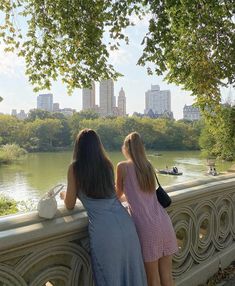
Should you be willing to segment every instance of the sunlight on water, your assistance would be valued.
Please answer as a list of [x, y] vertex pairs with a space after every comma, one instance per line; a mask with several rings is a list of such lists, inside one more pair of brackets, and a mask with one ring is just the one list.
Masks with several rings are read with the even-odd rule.
[[[62, 183], [66, 185], [67, 169], [72, 157], [72, 151], [65, 151], [67, 152], [53, 153], [40, 153], [28, 154], [24, 159], [20, 160], [13, 164], [0, 166], [0, 194], [7, 195], [21, 202], [20, 205], [23, 208], [31, 209], [35, 207], [35, 205], [40, 197], [51, 188], [57, 184]], [[159, 154], [160, 153], [148, 152], [148, 157], [156, 169], [165, 169], [167, 165], [170, 170], [174, 166], [178, 167], [179, 172], [183, 172], [183, 176], [175, 176], [158, 174], [161, 185], [171, 185], [208, 176], [206, 175], [207, 169], [206, 160], [200, 157], [200, 152], [181, 151], [183, 152], [176, 151], [172, 152], [164, 151]], [[108, 153], [115, 167], [119, 161], [125, 160], [123, 156], [120, 152], [109, 152]], [[216, 162], [217, 169], [220, 173], [225, 171], [233, 164], [230, 162]]]

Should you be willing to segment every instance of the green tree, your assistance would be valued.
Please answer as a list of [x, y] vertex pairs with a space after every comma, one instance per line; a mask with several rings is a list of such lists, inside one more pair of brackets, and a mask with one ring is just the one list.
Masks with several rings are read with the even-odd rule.
[[19, 133], [20, 135], [22, 124], [23, 123], [16, 118], [10, 115], [6, 115], [0, 114], [0, 132], [1, 144], [9, 144], [18, 143]]
[[54, 146], [53, 143], [56, 139], [56, 137], [59, 133], [62, 127], [61, 123], [58, 119], [54, 119], [48, 118], [43, 120], [41, 119], [36, 119], [35, 121], [28, 123], [28, 138], [30, 141], [30, 143], [36, 143], [37, 145], [33, 147], [42, 151], [54, 150], [53, 149]]
[[205, 126], [200, 137], [199, 142], [205, 156], [213, 156], [218, 157], [225, 160], [233, 160], [235, 152], [235, 107], [226, 106], [222, 108], [222, 109], [219, 115], [212, 118], [211, 120], [215, 120], [212, 125], [210, 121], [206, 121]]
[[[60, 76], [65, 84], [67, 84], [69, 91], [77, 87], [90, 86], [91, 79], [96, 80], [103, 78], [117, 77], [118, 74], [113, 67], [108, 61], [109, 54], [107, 46], [103, 43], [103, 37], [107, 28], [113, 39], [123, 39], [124, 35], [121, 33], [121, 29], [129, 25], [129, 14], [135, 7], [129, 7], [129, 1], [116, 1], [118, 2], [100, 0], [96, 1], [92, 0], [81, 1], [67, 0], [47, 1], [29, 0], [1, 0], [0, 8], [5, 14], [5, 24], [1, 26], [2, 31], [1, 35], [4, 41], [8, 46], [8, 50], [12, 50], [15, 46], [20, 49], [20, 55], [24, 56], [26, 60], [26, 72], [29, 76], [30, 83], [36, 84], [36, 91], [39, 88], [49, 88], [51, 85], [51, 79], [55, 80]], [[16, 16], [20, 14], [27, 18], [27, 27], [26, 38], [22, 40], [22, 35], [15, 25], [12, 17], [12, 13]], [[109, 47], [116, 48], [116, 46], [110, 43]], [[123, 11], [120, 18], [118, 11]]]
[[[99, 118], [99, 114], [91, 110], [87, 110], [89, 111], [82, 111], [74, 113], [70, 119], [69, 120], [72, 131], [72, 140], [74, 140], [79, 132], [82, 128], [81, 129], [80, 122], [82, 122], [84, 119], [89, 120], [93, 120]], [[93, 127], [88, 127], [91, 128]], [[85, 125], [81, 125], [83, 126]], [[84, 128], [86, 127], [82, 127]]]
[[211, 157], [216, 157], [217, 155], [214, 149], [215, 143], [216, 145], [216, 140], [211, 131], [209, 124], [205, 124], [205, 126], [203, 129], [201, 134], [199, 138], [199, 144], [202, 150], [202, 152], [203, 156], [208, 158]]
[[87, 111], [82, 111], [75, 113], [75, 117], [79, 119], [79, 120], [88, 119], [95, 119], [99, 118], [99, 114], [96, 112], [92, 110], [85, 110]]
[[66, 147], [71, 146], [71, 130], [70, 125], [67, 119], [60, 119], [60, 122], [61, 126], [57, 133], [56, 134], [53, 140], [53, 146], [58, 147]]
[[[68, 86], [69, 92], [78, 87], [90, 86], [91, 80], [98, 81], [103, 78], [115, 78], [119, 75], [109, 62], [109, 49], [117, 49], [121, 40], [129, 41], [124, 33], [124, 29], [133, 24], [131, 20], [133, 15], [143, 16], [147, 12], [150, 16], [148, 30], [142, 42], [143, 53], [137, 64], [146, 65], [149, 73], [165, 74], [168, 82], [173, 82], [192, 92], [197, 98], [197, 102], [204, 111], [209, 104], [210, 110], [219, 108], [220, 94], [220, 86], [235, 83], [235, 43], [234, 2], [229, 0], [184, 0], [178, 1], [162, 0], [119, 0], [115, 1], [95, 0], [78, 1], [72, 0], [50, 0], [46, 1], [30, 0], [1, 0], [0, 9], [5, 15], [5, 23], [1, 26], [0, 37], [7, 46], [7, 50], [11, 51], [17, 48], [20, 55], [24, 57], [26, 62], [26, 72], [31, 83], [35, 85], [36, 90], [50, 88], [52, 80], [60, 78]], [[15, 18], [21, 14], [27, 19], [26, 28], [26, 36], [17, 28]]]
[[154, 12], [149, 24], [149, 31], [143, 41], [144, 47], [144, 52], [138, 63], [145, 65], [147, 62], [155, 64], [154, 68], [149, 70], [149, 74], [154, 70], [158, 75], [166, 73], [166, 79], [171, 82], [181, 85], [187, 90], [192, 91], [192, 95], [196, 96], [198, 104], [204, 111], [209, 103], [210, 109], [219, 108], [220, 96], [220, 92], [219, 87], [225, 85], [226, 83], [231, 84], [235, 82], [235, 24], [233, 20], [234, 10], [234, 1], [228, 1], [211, 0], [205, 1], [194, 0], [170, 1], [150, 0], [146, 1], [150, 7], [150, 11]]
[[37, 119], [41, 119], [52, 118], [52, 113], [49, 112], [49, 111], [38, 109], [34, 109], [30, 110], [28, 114], [27, 121], [35, 121]]
[[[60, 112], [50, 112], [43, 110], [37, 109], [33, 109], [35, 110], [30, 110], [27, 120], [28, 121], [33, 122], [38, 119], [44, 120], [49, 119], [56, 119], [56, 122], [60, 122], [60, 126], [59, 130], [57, 130], [56, 134], [53, 138], [52, 142], [48, 145], [50, 145], [50, 150], [53, 144], [53, 147], [66, 147], [71, 145], [71, 141], [70, 126], [69, 120]], [[28, 148], [32, 150], [32, 149], [39, 148], [40, 142], [40, 140], [38, 136], [31, 136], [30, 138], [29, 133], [26, 137], [28, 138], [26, 143], [27, 147]], [[43, 121], [48, 123], [50, 121]], [[29, 130], [25, 132], [27, 133]], [[27, 130], [27, 125], [26, 128]]]
[[140, 133], [147, 149], [164, 150], [194, 150], [199, 148], [198, 143], [199, 134], [198, 127], [195, 127], [192, 122], [186, 124], [184, 123], [166, 119], [160, 119], [140, 118], [136, 117], [128, 118], [129, 117], [122, 118], [108, 118], [86, 119], [78, 121], [73, 120], [72, 131], [74, 138], [80, 130], [84, 128], [90, 128], [95, 130], [100, 136], [102, 141], [106, 148], [113, 150], [120, 149], [124, 139], [130, 132], [136, 131]]

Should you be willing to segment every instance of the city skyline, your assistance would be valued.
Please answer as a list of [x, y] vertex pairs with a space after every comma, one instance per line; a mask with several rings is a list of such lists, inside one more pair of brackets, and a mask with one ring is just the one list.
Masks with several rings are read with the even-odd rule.
[[[147, 75], [146, 68], [136, 65], [138, 59], [142, 51], [141, 43], [143, 34], [145, 34], [148, 21], [144, 20], [136, 23], [136, 27], [130, 27], [126, 29], [126, 33], [129, 37], [130, 41], [130, 45], [121, 44], [119, 50], [115, 51], [110, 51], [110, 61], [119, 72], [124, 75], [115, 82], [114, 91], [115, 97], [123, 86], [128, 97], [126, 109], [127, 114], [131, 115], [135, 112], [143, 113], [145, 104], [145, 93], [151, 84], [160, 86], [162, 90], [171, 90], [171, 108], [175, 118], [179, 119], [183, 118], [183, 108], [185, 104], [190, 105], [194, 102], [194, 98], [189, 95], [190, 91], [185, 91], [180, 87], [173, 84], [169, 84], [165, 81], [163, 76]], [[82, 89], [76, 89], [71, 97], [67, 95], [66, 87], [59, 81], [53, 83], [50, 90], [42, 90], [38, 93], [33, 92], [33, 88], [29, 83], [24, 71], [25, 65], [23, 59], [19, 58], [13, 53], [4, 53], [4, 44], [0, 44], [0, 96], [4, 99], [0, 104], [0, 113], [6, 113], [10, 114], [12, 109], [23, 110], [27, 112], [31, 109], [36, 107], [36, 97], [41, 93], [52, 93], [54, 96], [54, 101], [60, 103], [61, 108], [70, 107], [78, 111], [82, 110]], [[223, 102], [229, 94], [229, 89], [221, 88]], [[232, 91], [232, 99], [234, 102], [234, 88]], [[96, 99], [96, 104], [99, 104], [99, 95]], [[96, 83], [96, 90], [98, 90], [98, 83]]]
[[114, 82], [111, 78], [106, 80], [101, 80], [99, 83], [99, 105], [95, 104], [97, 95], [95, 87], [95, 83], [93, 81], [91, 88], [84, 88], [82, 91], [82, 110], [84, 111], [88, 110], [92, 110], [96, 112], [102, 116], [126, 116], [126, 98], [125, 93], [123, 87], [121, 89], [118, 96], [114, 96]]
[[[25, 108], [22, 104], [21, 107], [16, 108], [15, 106], [11, 106], [9, 107], [9, 111], [5, 112], [1, 110], [1, 105], [3, 102], [3, 100], [0, 104], [0, 113], [7, 114], [12, 114], [12, 110], [17, 111], [17, 113], [24, 111], [27, 113], [32, 109], [37, 109], [37, 100], [40, 94], [52, 94], [56, 101], [53, 104], [59, 105], [60, 110], [67, 109], [72, 109], [77, 111], [78, 112], [83, 110], [83, 102], [82, 89], [81, 91], [81, 101], [79, 105], [80, 107], [79, 109], [72, 106], [66, 105], [61, 104], [61, 102], [58, 102], [58, 95], [56, 98], [56, 95], [51, 92], [45, 93], [35, 93], [34, 97], [33, 98], [34, 103], [32, 107]], [[182, 108], [183, 109], [179, 111], [183, 115], [180, 117], [175, 116], [174, 109], [175, 108], [171, 108], [172, 111], [174, 116], [174, 119], [178, 120], [180, 119], [184, 119], [184, 109], [185, 105], [190, 106], [193, 104], [193, 100], [192, 103], [183, 103]], [[224, 96], [223, 101], [224, 103], [228, 100], [234, 102], [235, 99], [233, 95], [232, 89], [230, 87], [230, 89], [226, 91], [228, 92], [227, 96]], [[126, 112], [126, 114], [130, 116], [137, 112], [138, 113], [145, 113], [145, 93], [143, 96], [144, 105], [142, 106], [142, 110], [135, 111], [135, 110], [131, 113]], [[100, 95], [98, 92], [95, 97], [95, 111], [97, 111], [97, 107], [99, 106], [100, 99]], [[118, 97], [120, 93], [121, 90], [123, 90], [122, 86], [119, 91], [115, 91], [114, 94], [115, 99], [116, 97], [116, 108], [118, 105]], [[99, 82], [94, 82], [96, 90], [100, 90], [98, 86]], [[114, 90], [118, 90], [115, 87], [115, 83], [118, 83], [114, 81]], [[156, 86], [155, 84], [151, 84], [151, 86]], [[149, 89], [144, 92], [149, 91]], [[0, 80], [1, 82], [1, 77]], [[1, 86], [0, 89], [1, 91]], [[54, 106], [53, 109], [54, 111]]]

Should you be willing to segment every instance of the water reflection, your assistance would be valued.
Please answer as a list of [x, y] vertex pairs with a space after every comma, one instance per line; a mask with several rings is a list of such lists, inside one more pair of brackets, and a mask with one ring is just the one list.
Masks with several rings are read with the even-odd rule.
[[[72, 157], [72, 151], [65, 151], [67, 152], [53, 153], [40, 153], [28, 154], [25, 158], [10, 165], [0, 165], [0, 193], [6, 194], [14, 198], [18, 201], [24, 200], [37, 200], [45, 192], [55, 185], [61, 183], [66, 183], [67, 169]], [[153, 152], [149, 152], [149, 158], [154, 166], [159, 169], [164, 169], [166, 165], [170, 168], [173, 166], [177, 166], [179, 170], [183, 172], [182, 176], [159, 175], [160, 180], [163, 185], [171, 185], [201, 177], [206, 175], [207, 168], [205, 160], [200, 158], [200, 152], [183, 152], [161, 152], [162, 156], [157, 156], [153, 155]], [[118, 162], [124, 159], [123, 155], [119, 152], [108, 152], [109, 155], [114, 165]], [[217, 168], [220, 172], [228, 169], [232, 163], [217, 163]]]

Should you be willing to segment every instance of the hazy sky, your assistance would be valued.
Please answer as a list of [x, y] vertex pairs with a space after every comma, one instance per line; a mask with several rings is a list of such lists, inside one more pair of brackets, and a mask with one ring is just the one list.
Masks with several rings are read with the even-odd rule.
[[[114, 65], [116, 69], [124, 75], [115, 82], [115, 96], [117, 96], [122, 86], [127, 96], [127, 113], [131, 114], [135, 111], [143, 113], [145, 106], [145, 92], [151, 88], [151, 84], [156, 84], [160, 85], [161, 90], [168, 89], [171, 91], [171, 104], [173, 113], [175, 118], [179, 119], [183, 117], [183, 108], [184, 104], [188, 105], [193, 103], [194, 99], [190, 96], [190, 92], [183, 91], [181, 88], [163, 81], [163, 77], [155, 76], [148, 76], [145, 68], [136, 65], [138, 59], [141, 54], [142, 48], [140, 44], [147, 27], [148, 19], [142, 21], [136, 20], [136, 26], [128, 28], [126, 32], [130, 39], [130, 44], [127, 46], [123, 44], [119, 51], [111, 52], [110, 62]], [[18, 113], [22, 108], [27, 112], [32, 108], [36, 108], [36, 98], [39, 93], [34, 93], [32, 87], [28, 82], [27, 78], [24, 73], [24, 63], [23, 59], [19, 59], [15, 54], [9, 53], [5, 54], [3, 50], [4, 46], [0, 44], [0, 96], [4, 98], [0, 105], [0, 113], [11, 113], [11, 109], [17, 109]], [[82, 104], [82, 90], [76, 90], [72, 96], [68, 96], [65, 87], [59, 82], [55, 82], [50, 91], [45, 90], [40, 93], [45, 93], [49, 92], [53, 93], [54, 101], [59, 103], [61, 108], [69, 107], [77, 110], [81, 110]], [[97, 82], [96, 87], [96, 102], [99, 103], [99, 86]], [[224, 89], [222, 92], [225, 98], [228, 94], [228, 90]]]

